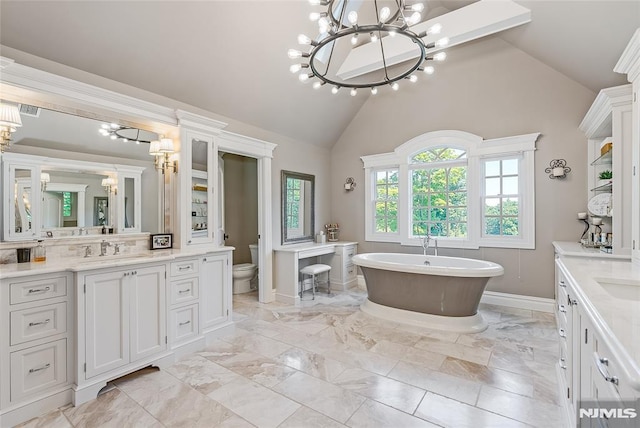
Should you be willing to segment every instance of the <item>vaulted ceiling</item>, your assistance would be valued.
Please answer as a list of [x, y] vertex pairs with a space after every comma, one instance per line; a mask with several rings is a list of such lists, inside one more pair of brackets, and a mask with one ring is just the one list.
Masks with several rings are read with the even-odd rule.
[[[315, 34], [317, 26], [307, 19], [311, 8], [307, 0], [203, 1], [19, 1], [3, 0], [0, 4], [0, 41], [2, 45], [146, 90], [295, 139], [326, 147], [333, 145], [370, 95], [362, 93], [353, 98], [345, 92], [334, 96], [327, 90], [314, 91], [310, 86], [301, 83], [287, 71], [291, 61], [286, 57], [287, 48], [295, 47], [298, 33]], [[499, 37], [593, 91], [625, 83], [624, 77], [611, 71], [636, 28], [640, 27], [640, 1], [530, 1], [518, 0], [519, 4], [532, 10], [532, 22], [489, 37]], [[471, 1], [428, 1], [427, 19], [469, 5]], [[455, 61], [456, 48], [452, 47], [447, 61]], [[437, 71], [446, 74], [446, 62]], [[436, 73], [429, 84], [438, 84]]]

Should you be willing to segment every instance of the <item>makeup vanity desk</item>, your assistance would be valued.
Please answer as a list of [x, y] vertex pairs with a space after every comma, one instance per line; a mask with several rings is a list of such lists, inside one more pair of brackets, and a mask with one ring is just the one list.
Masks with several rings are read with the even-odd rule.
[[330, 278], [332, 289], [337, 290], [346, 290], [349, 286], [357, 284], [357, 269], [351, 259], [357, 252], [357, 242], [336, 241], [320, 244], [308, 243], [285, 245], [275, 249], [275, 269], [276, 301], [291, 304], [297, 304], [300, 300], [298, 293], [299, 271], [302, 267], [316, 263], [323, 263], [331, 266]]

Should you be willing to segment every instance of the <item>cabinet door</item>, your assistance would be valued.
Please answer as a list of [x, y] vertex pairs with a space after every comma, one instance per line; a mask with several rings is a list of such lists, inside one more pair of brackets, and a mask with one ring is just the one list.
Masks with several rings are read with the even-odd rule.
[[202, 261], [200, 288], [202, 298], [201, 315], [201, 325], [204, 330], [222, 322], [227, 319], [226, 291], [228, 288], [226, 285], [229, 279], [228, 268], [228, 255], [207, 255]]
[[186, 205], [186, 230], [187, 244], [194, 244], [211, 243], [213, 239], [213, 221], [216, 204], [212, 197], [215, 186], [214, 172], [215, 168], [213, 162], [215, 149], [212, 137], [188, 131], [184, 139], [186, 141], [185, 154], [187, 158], [185, 170], [188, 174], [188, 189], [185, 190], [190, 199]]
[[29, 165], [8, 164], [5, 160], [3, 180], [5, 184], [3, 190], [5, 196], [4, 200], [11, 202], [3, 204], [4, 226], [4, 240], [15, 240], [34, 239], [38, 237], [40, 232], [40, 195], [39, 168]]
[[85, 277], [86, 292], [85, 296], [86, 368], [86, 377], [90, 378], [127, 364], [129, 360], [129, 284], [127, 272], [123, 271], [112, 272], [89, 275]]
[[166, 314], [167, 310], [166, 301], [166, 283], [164, 266], [152, 266], [137, 269], [132, 271], [130, 277], [130, 333], [131, 337], [130, 360], [133, 362], [166, 349]]

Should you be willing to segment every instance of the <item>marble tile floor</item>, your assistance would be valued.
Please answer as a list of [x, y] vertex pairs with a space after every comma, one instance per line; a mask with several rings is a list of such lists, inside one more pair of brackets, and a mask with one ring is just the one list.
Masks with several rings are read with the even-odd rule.
[[329, 296], [321, 294], [297, 307], [277, 303], [259, 304], [254, 293], [234, 296], [235, 332], [220, 338], [205, 350], [188, 356], [165, 370], [148, 368], [113, 381], [110, 389], [94, 400], [77, 407], [68, 406], [27, 422], [24, 427], [291, 427], [517, 427], [563, 427], [562, 412], [558, 404], [555, 366], [558, 344], [554, 317], [550, 314], [481, 304], [481, 312], [490, 325], [486, 331], [478, 334], [458, 334], [420, 328], [380, 320], [358, 311], [366, 292], [354, 290]]

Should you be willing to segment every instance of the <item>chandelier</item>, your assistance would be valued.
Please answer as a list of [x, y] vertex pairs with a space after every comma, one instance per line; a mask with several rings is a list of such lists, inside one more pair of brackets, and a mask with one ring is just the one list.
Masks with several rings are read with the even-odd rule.
[[[326, 6], [326, 12], [312, 12], [309, 17], [313, 21], [317, 21], [319, 26], [319, 37], [313, 39], [303, 34], [298, 35], [298, 44], [311, 46], [308, 52], [292, 49], [287, 52], [290, 59], [302, 59], [302, 63], [293, 64], [290, 68], [291, 73], [298, 73], [299, 80], [304, 82], [314, 78], [313, 88], [318, 89], [326, 84], [332, 85], [332, 93], [336, 94], [342, 88], [350, 88], [350, 94], [355, 97], [358, 89], [370, 89], [372, 94], [376, 94], [379, 86], [388, 86], [395, 90], [399, 90], [399, 81], [405, 79], [415, 83], [418, 79], [416, 72], [421, 71], [428, 75], [433, 74], [435, 70], [433, 66], [425, 64], [431, 61], [443, 61], [446, 57], [446, 52], [441, 52], [431, 55], [428, 51], [446, 46], [450, 40], [444, 38], [428, 43], [423, 40], [426, 36], [440, 33], [442, 25], [434, 24], [425, 31], [414, 32], [409, 27], [420, 22], [424, 8], [422, 3], [406, 4], [405, 0], [309, 0], [313, 6]], [[381, 70], [369, 72], [364, 76], [349, 79], [340, 77], [336, 58], [345, 58], [352, 49], [359, 47], [367, 42], [375, 45]], [[402, 61], [392, 58], [390, 46], [393, 42], [397, 46], [403, 44], [416, 52], [413, 59]]]

